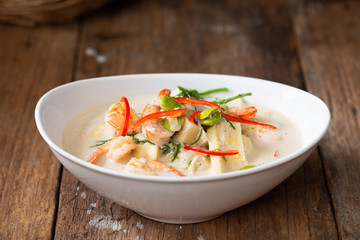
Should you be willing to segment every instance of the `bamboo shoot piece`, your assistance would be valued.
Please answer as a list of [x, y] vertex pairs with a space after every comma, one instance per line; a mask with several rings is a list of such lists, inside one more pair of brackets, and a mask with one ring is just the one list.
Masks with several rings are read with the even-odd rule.
[[211, 156], [211, 161], [213, 173], [216, 174], [222, 173], [228, 171], [232, 171], [240, 168], [248, 164], [247, 163], [241, 131], [241, 124], [234, 122], [233, 125], [235, 129], [227, 122], [223, 118], [219, 123], [209, 128], [207, 132], [207, 136], [209, 140], [209, 150], [215, 150], [217, 149], [222, 151], [231, 150], [238, 150], [240, 154], [223, 157], [215, 156]]

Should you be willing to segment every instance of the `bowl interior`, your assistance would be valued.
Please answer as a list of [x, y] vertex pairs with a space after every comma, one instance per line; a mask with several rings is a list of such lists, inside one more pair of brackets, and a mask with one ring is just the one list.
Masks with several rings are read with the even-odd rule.
[[[76, 114], [85, 109], [96, 104], [118, 101], [123, 96], [132, 97], [145, 94], [155, 94], [160, 90], [164, 88], [175, 89], [178, 85], [188, 88], [196, 89], [203, 91], [214, 88], [224, 87], [228, 87], [234, 94], [248, 92], [253, 92], [252, 96], [247, 98], [256, 104], [256, 103], [273, 108], [282, 113], [294, 122], [302, 134], [303, 140], [303, 144], [302, 148], [309, 148], [318, 142], [327, 130], [330, 120], [330, 114], [326, 105], [318, 98], [304, 91], [285, 85], [269, 81], [244, 77], [209, 74], [140, 74], [138, 75], [129, 75], [109, 77], [78, 81], [73, 83], [63, 85], [52, 90], [43, 96], [38, 103], [36, 110], [36, 121], [40, 132], [49, 145], [61, 149], [61, 144], [62, 132], [68, 120]], [[78, 161], [74, 156], [74, 161]]]

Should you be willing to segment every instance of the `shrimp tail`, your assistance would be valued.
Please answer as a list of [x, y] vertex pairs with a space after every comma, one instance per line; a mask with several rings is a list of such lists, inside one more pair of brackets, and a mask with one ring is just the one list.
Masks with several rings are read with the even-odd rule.
[[97, 148], [96, 148], [89, 157], [87, 161], [88, 162], [93, 164], [98, 158], [106, 152], [103, 148], [100, 148], [101, 146]]
[[109, 148], [111, 144], [114, 140], [113, 138], [112, 140], [108, 141], [105, 143], [97, 147], [92, 153], [89, 157], [87, 161], [87, 162], [92, 163], [93, 163], [101, 156], [109, 151]]
[[160, 91], [158, 95], [158, 99], [159, 98], [163, 96], [170, 96], [171, 92], [172, 91], [168, 89], [164, 89]]
[[144, 157], [142, 158], [132, 158], [129, 162], [128, 164], [134, 166], [138, 168], [145, 169], [150, 169], [153, 171], [166, 171], [170, 173], [175, 173], [173, 174], [177, 175], [181, 177], [184, 177], [185, 175], [171, 166], [153, 159]]

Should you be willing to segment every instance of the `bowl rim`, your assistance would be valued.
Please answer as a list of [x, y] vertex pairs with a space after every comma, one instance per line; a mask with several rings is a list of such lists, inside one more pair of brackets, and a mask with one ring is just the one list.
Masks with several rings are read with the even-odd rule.
[[[299, 157], [318, 144], [328, 130], [331, 120], [331, 116], [330, 111], [326, 104], [318, 97], [301, 89], [281, 83], [257, 78], [242, 76], [222, 74], [202, 73], [146, 73], [144, 74], [127, 74], [92, 78], [79, 80], [63, 84], [52, 89], [45, 93], [38, 101], [35, 108], [35, 122], [39, 132], [42, 137], [51, 149], [55, 151], [72, 162], [91, 171], [108, 175], [119, 178], [125, 178], [140, 181], [172, 183], [182, 183], [226, 180], [265, 171], [287, 163]], [[46, 132], [43, 127], [41, 116], [45, 100], [53, 93], [69, 86], [74, 85], [85, 84], [90, 81], [100, 81], [106, 79], [112, 79], [134, 77], [155, 76], [160, 75], [177, 76], [181, 75], [185, 76], [194, 75], [228, 77], [235, 77], [260, 82], [264, 82], [285, 87], [299, 92], [303, 94], [308, 95], [321, 104], [325, 111], [325, 118], [326, 123], [318, 136], [317, 136], [310, 142], [306, 144], [296, 151], [286, 156], [269, 163], [252, 168], [239, 171], [228, 172], [216, 175], [196, 176], [177, 177], [157, 176], [134, 174], [112, 170], [92, 164], [69, 153], [53, 141]]]

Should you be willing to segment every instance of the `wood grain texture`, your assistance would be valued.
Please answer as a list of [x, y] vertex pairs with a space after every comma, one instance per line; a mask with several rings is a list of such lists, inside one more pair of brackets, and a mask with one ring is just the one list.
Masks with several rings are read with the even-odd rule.
[[38, 133], [34, 121], [34, 111], [36, 103], [45, 92], [62, 83], [70, 81], [73, 64], [73, 54], [75, 49], [76, 25], [69, 25], [61, 27], [45, 27], [32, 30], [0, 24], [0, 70], [1, 74], [0, 81], [0, 146], [1, 150], [0, 165], [0, 210], [1, 214], [0, 227], [0, 239], [50, 239], [54, 230], [55, 213], [57, 207], [60, 171], [60, 165]]
[[359, 75], [360, 49], [360, 3], [356, 1], [325, 1], [303, 2], [293, 1], [292, 8], [295, 16], [294, 20], [301, 58], [301, 62], [305, 78], [309, 91], [322, 98], [328, 105], [332, 113], [332, 122], [328, 132], [320, 146], [320, 151], [323, 158], [326, 176], [333, 203], [340, 239], [360, 239], [360, 177], [359, 173], [360, 167], [360, 150], [359, 146], [360, 124], [359, 117], [360, 107], [360, 86]]
[[[233, 74], [264, 78], [303, 88], [304, 84], [299, 66], [295, 37], [293, 31], [292, 21], [287, 2], [282, 0], [269, 1], [198, 1], [192, 0], [180, 2], [179, 1], [137, 1], [123, 8], [114, 10], [90, 19], [85, 19], [81, 24], [79, 49], [75, 75], [75, 79], [120, 74], [156, 72], [199, 72]], [[198, 224], [182, 225], [163, 224], [146, 219], [98, 195], [77, 181], [68, 171], [64, 170], [61, 184], [60, 199], [55, 238], [62, 239], [96, 238], [101, 239], [279, 239], [291, 238], [296, 239], [317, 238], [328, 239], [337, 238], [335, 222], [319, 155], [315, 152], [309, 161], [287, 180], [272, 191], [256, 201], [213, 220]]]
[[[122, 2], [76, 23], [59, 26], [44, 26], [32, 29], [0, 24], [0, 213], [0, 239], [246, 239], [360, 239], [360, 177], [359, 122], [360, 84], [358, 78], [360, 54], [360, 5], [359, 1], [289, 0], [266, 1], [262, 0], [228, 0], [224, 1], [208, 0], [140, 0]], [[100, 196], [74, 178], [69, 172], [61, 167], [37, 132], [33, 115], [36, 102], [47, 91], [56, 86], [77, 79], [109, 75], [152, 72], [192, 72], [221, 73], [263, 78], [287, 84], [304, 89], [318, 96], [328, 104], [332, 113], [332, 125], [317, 149], [302, 167], [280, 185], [257, 200], [214, 219], [203, 223], [183, 225], [159, 223], [145, 218]]]

